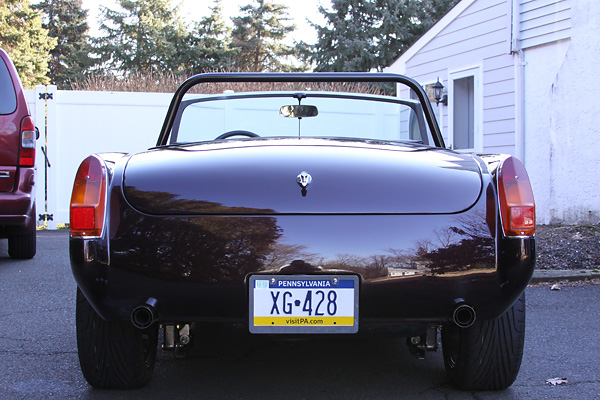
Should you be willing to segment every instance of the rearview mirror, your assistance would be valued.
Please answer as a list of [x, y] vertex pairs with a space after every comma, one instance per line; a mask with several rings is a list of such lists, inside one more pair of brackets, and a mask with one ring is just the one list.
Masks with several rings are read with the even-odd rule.
[[283, 105], [280, 110], [280, 115], [287, 118], [294, 118], [313, 117], [318, 115], [318, 110], [316, 106], [308, 105]]

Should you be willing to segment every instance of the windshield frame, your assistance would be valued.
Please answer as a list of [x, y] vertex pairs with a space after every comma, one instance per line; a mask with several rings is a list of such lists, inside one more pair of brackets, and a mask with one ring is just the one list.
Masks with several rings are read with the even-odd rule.
[[[414, 92], [421, 106], [425, 120], [433, 139], [432, 146], [445, 148], [443, 139], [432, 108], [426, 93], [416, 81], [403, 75], [386, 73], [208, 73], [193, 76], [182, 83], [175, 93], [169, 107], [167, 114], [157, 141], [156, 147], [168, 145], [170, 135], [181, 108], [184, 97], [191, 88], [201, 83], [250, 82], [359, 82], [390, 82], [407, 86]], [[390, 101], [401, 101], [404, 99], [389, 96]], [[335, 92], [330, 93], [344, 97], [349, 94]], [[276, 93], [266, 91], [266, 95], [272, 95]], [[223, 97], [228, 95], [216, 95]]]

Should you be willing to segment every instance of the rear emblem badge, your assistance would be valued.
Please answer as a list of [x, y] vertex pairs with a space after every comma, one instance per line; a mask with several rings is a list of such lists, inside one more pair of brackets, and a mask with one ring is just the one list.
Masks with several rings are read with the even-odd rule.
[[312, 176], [305, 171], [302, 171], [297, 177], [297, 183], [301, 186], [302, 190], [302, 196], [305, 197], [307, 193], [307, 187], [311, 184], [312, 180]]

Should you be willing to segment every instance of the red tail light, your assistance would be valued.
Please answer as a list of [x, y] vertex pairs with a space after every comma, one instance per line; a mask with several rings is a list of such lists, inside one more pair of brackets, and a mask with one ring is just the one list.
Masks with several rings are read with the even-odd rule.
[[531, 185], [525, 168], [519, 160], [513, 157], [509, 157], [503, 161], [499, 169], [498, 176], [498, 183], [501, 217], [503, 229], [506, 236], [532, 236], [535, 232], [535, 204]]
[[70, 230], [71, 236], [101, 236], [104, 223], [106, 195], [107, 175], [106, 167], [104, 163], [99, 157], [92, 155], [84, 160], [81, 164], [76, 175], [71, 199], [70, 210]]
[[33, 121], [31, 117], [28, 116], [22, 119], [21, 126], [21, 140], [19, 152], [19, 166], [24, 167], [34, 167], [35, 157], [36, 136], [35, 127]]

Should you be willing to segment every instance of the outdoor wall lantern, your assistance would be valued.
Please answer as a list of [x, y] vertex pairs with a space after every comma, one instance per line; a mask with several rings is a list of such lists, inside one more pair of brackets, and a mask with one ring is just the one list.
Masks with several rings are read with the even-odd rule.
[[444, 88], [443, 84], [439, 81], [439, 77], [438, 76], [437, 82], [432, 86], [434, 91], [434, 97], [436, 101], [436, 105], [438, 105], [441, 103], [446, 106], [447, 106], [448, 103], [448, 99], [447, 94], [442, 94]]

